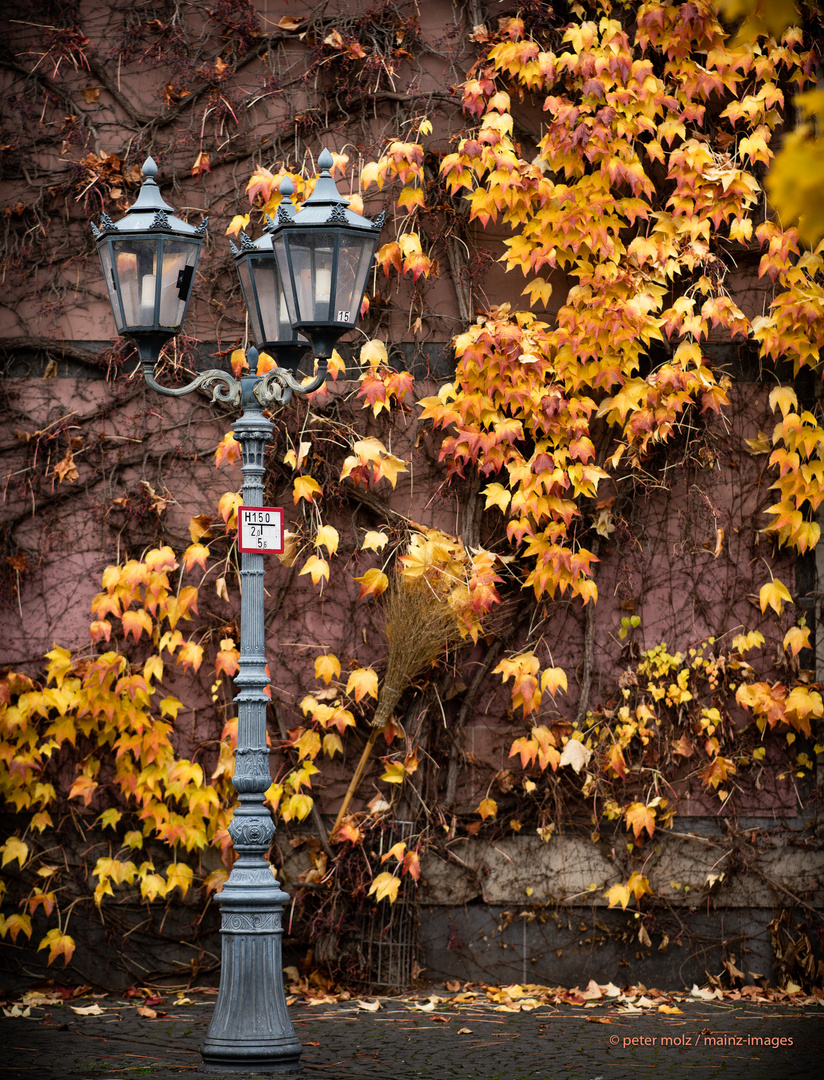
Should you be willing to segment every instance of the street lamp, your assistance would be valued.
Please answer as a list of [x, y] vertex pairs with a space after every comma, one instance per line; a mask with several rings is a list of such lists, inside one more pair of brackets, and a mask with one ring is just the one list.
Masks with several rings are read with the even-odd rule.
[[[146, 383], [161, 394], [175, 397], [211, 387], [212, 398], [244, 409], [233, 429], [242, 451], [243, 505], [262, 507], [265, 446], [274, 431], [262, 408], [289, 403], [293, 394], [307, 396], [325, 382], [327, 362], [339, 337], [356, 324], [383, 216], [372, 222], [350, 210], [331, 177], [332, 156], [325, 149], [317, 160], [322, 170], [312, 195], [299, 213], [290, 199], [293, 189], [288, 179], [281, 184], [282, 204], [257, 243], [242, 233], [240, 250], [232, 244], [255, 345], [246, 353], [250, 371], [239, 379], [217, 368], [202, 373], [182, 388], [164, 387], [153, 378], [162, 345], [181, 330], [207, 222], [196, 228], [180, 220], [162, 199], [155, 178], [157, 167], [150, 157], [143, 166], [144, 180], [137, 200], [118, 224], [103, 214], [100, 229], [93, 227], [118, 333], [132, 339], [138, 347]], [[241, 643], [237, 683], [238, 735], [233, 783], [240, 802], [228, 830], [238, 857], [216, 902], [221, 906], [223, 946], [219, 995], [201, 1055], [208, 1070], [294, 1073], [302, 1051], [288, 1015], [283, 986], [281, 945], [283, 907], [289, 898], [277, 882], [267, 856], [276, 829], [263, 797], [271, 782], [266, 735], [266, 696], [263, 554], [244, 550], [241, 557]], [[293, 378], [300, 358], [310, 345], [318, 361], [318, 374], [304, 386]], [[272, 353], [279, 365], [262, 376], [257, 373], [258, 349]]]

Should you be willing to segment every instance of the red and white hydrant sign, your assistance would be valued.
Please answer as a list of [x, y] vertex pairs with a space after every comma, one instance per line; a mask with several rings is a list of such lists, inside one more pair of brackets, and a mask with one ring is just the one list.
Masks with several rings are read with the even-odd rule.
[[284, 530], [283, 526], [284, 512], [282, 508], [241, 506], [238, 509], [238, 547], [241, 552], [254, 553], [269, 552], [282, 555], [284, 549]]

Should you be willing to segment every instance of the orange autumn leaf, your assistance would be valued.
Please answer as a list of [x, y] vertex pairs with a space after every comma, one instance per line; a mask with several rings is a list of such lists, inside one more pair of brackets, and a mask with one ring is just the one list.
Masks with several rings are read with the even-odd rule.
[[220, 648], [217, 654], [215, 664], [215, 671], [218, 678], [222, 673], [229, 677], [233, 677], [239, 670], [240, 651], [235, 647], [234, 639], [230, 638], [223, 638], [220, 643]]
[[230, 431], [225, 434], [218, 445], [215, 451], [215, 465], [217, 467], [226, 462], [232, 465], [239, 465], [241, 458], [241, 448], [239, 443], [234, 437], [233, 432]]
[[628, 829], [632, 829], [636, 842], [640, 839], [642, 831], [646, 830], [649, 836], [653, 835], [656, 820], [655, 809], [640, 802], [633, 802], [626, 809], [624, 814]]
[[75, 940], [69, 935], [63, 933], [59, 927], [54, 927], [48, 931], [38, 946], [38, 951], [48, 947], [49, 953], [47, 962], [50, 966], [59, 956], [63, 956], [64, 966], [69, 964], [75, 950]]
[[183, 554], [183, 566], [188, 573], [194, 565], [199, 565], [204, 572], [206, 571], [206, 564], [209, 554], [209, 549], [205, 545], [194, 543], [187, 548]]
[[322, 495], [322, 488], [314, 478], [310, 476], [300, 476], [295, 479], [293, 486], [293, 500], [296, 505], [302, 499], [314, 504], [316, 495]]
[[237, 509], [242, 503], [242, 497], [239, 493], [227, 492], [221, 496], [218, 505], [218, 509], [219, 513], [226, 525], [227, 530], [233, 531], [237, 531]]
[[378, 597], [387, 589], [389, 582], [387, 575], [382, 571], [376, 568], [372, 568], [359, 577], [353, 579], [361, 585], [360, 594], [359, 598], [370, 596]]
[[181, 665], [185, 671], [190, 667], [195, 671], [198, 671], [202, 663], [203, 655], [203, 647], [193, 641], [189, 641], [184, 643], [179, 652], [176, 659], [176, 663]]
[[330, 838], [330, 842], [334, 843], [343, 842], [349, 842], [354, 844], [358, 844], [362, 841], [364, 834], [357, 824], [355, 820], [351, 815], [346, 815], [342, 821]]

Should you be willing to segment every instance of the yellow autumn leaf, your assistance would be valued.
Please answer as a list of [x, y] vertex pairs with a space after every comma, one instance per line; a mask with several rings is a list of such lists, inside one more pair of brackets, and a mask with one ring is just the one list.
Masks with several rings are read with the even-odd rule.
[[322, 679], [328, 685], [332, 678], [336, 678], [340, 676], [341, 668], [339, 660], [334, 654], [326, 653], [316, 658], [315, 663], [315, 679]]
[[185, 898], [193, 879], [193, 872], [191, 867], [182, 863], [168, 863], [166, 874], [167, 878], [166, 893], [167, 895], [176, 887], [180, 888], [182, 894]]
[[554, 699], [557, 690], [560, 688], [566, 692], [568, 688], [567, 676], [562, 668], [558, 667], [554, 667], [543, 671], [541, 678], [541, 688], [542, 692], [548, 690]]
[[383, 872], [374, 878], [369, 890], [369, 895], [375, 894], [378, 901], [388, 898], [390, 903], [394, 903], [397, 897], [400, 885], [400, 879], [387, 872]]
[[199, 565], [204, 572], [206, 571], [206, 565], [209, 554], [209, 548], [204, 545], [197, 543], [193, 543], [183, 552], [183, 561], [184, 567], [187, 573], [190, 571], [193, 565]]
[[314, 759], [321, 750], [321, 739], [318, 733], [312, 729], [307, 729], [293, 745], [298, 753], [298, 757], [301, 761], [307, 757]]
[[785, 635], [783, 641], [783, 649], [791, 651], [793, 656], [797, 656], [801, 649], [810, 647], [810, 628], [795, 626], [789, 629]]
[[343, 745], [340, 736], [334, 732], [330, 732], [324, 735], [322, 746], [323, 753], [332, 759], [336, 753], [343, 753]]
[[498, 808], [496, 801], [488, 797], [481, 801], [476, 811], [481, 816], [483, 820], [496, 817]]
[[147, 659], [144, 665], [143, 672], [144, 679], [148, 682], [153, 679], [158, 682], [162, 680], [164, 668], [162, 659], [157, 655], [150, 655]]
[[786, 386], [777, 386], [771, 391], [769, 397], [769, 403], [772, 410], [775, 411], [777, 406], [781, 410], [782, 416], [786, 417], [790, 411], [796, 411], [798, 406], [797, 396], [792, 387]]
[[650, 888], [648, 878], [636, 871], [631, 874], [626, 887], [635, 894], [636, 899], [647, 893], [652, 894], [652, 889]]
[[608, 906], [611, 908], [620, 905], [625, 910], [629, 902], [631, 894], [629, 888], [625, 885], [621, 884], [617, 884], [608, 889], [604, 894], [608, 900]]
[[779, 617], [782, 612], [784, 602], [793, 603], [791, 596], [785, 585], [777, 579], [773, 579], [771, 582], [767, 583], [761, 587], [759, 596], [760, 600], [760, 605], [762, 613], [766, 612], [768, 606], [772, 608]]
[[360, 363], [363, 365], [369, 364], [373, 369], [377, 369], [381, 364], [388, 364], [388, 355], [386, 347], [384, 343], [378, 339], [374, 339], [364, 344], [360, 352]]
[[647, 805], [641, 802], [634, 801], [623, 811], [628, 830], [632, 828], [635, 841], [639, 841], [642, 833], [645, 829], [651, 838], [655, 828], [656, 817], [655, 809], [652, 803]]
[[530, 307], [536, 303], [536, 299], [541, 301], [545, 306], [552, 294], [552, 286], [549, 281], [541, 277], [537, 277], [528, 283], [522, 291], [522, 295], [528, 295], [530, 298]]
[[[346, 363], [336, 349], [333, 349], [331, 358], [328, 363], [327, 373], [334, 381], [337, 380], [338, 376], [346, 373]], [[354, 205], [353, 196], [349, 196], [350, 208], [355, 209], [355, 212], [362, 213], [362, 210], [358, 211]]]
[[11, 836], [0, 848], [0, 852], [2, 852], [2, 866], [4, 867], [10, 862], [17, 859], [20, 867], [22, 869], [28, 857], [29, 848], [27, 844], [15, 836]]
[[182, 646], [177, 658], [176, 663], [182, 665], [185, 671], [191, 666], [195, 672], [198, 671], [202, 663], [203, 653], [203, 647], [193, 641], [188, 641]]
[[281, 815], [286, 821], [294, 819], [300, 821], [304, 820], [308, 816], [312, 809], [314, 803], [312, 797], [303, 793], [296, 793], [289, 798], [281, 810]]
[[480, 492], [486, 496], [485, 510], [492, 506], [496, 506], [500, 509], [502, 513], [505, 513], [509, 505], [511, 498], [511, 492], [500, 483], [495, 482], [489, 485]]
[[326, 546], [329, 555], [334, 555], [337, 551], [339, 543], [339, 534], [337, 530], [330, 525], [324, 525], [318, 531], [315, 540], [315, 547]]
[[388, 762], [385, 771], [381, 776], [380, 779], [386, 782], [396, 784], [402, 784], [406, 774], [403, 763], [399, 762]]
[[241, 230], [245, 230], [248, 226], [250, 222], [250, 214], [241, 215], [239, 214], [233, 216], [225, 232], [225, 235], [237, 236]]
[[318, 585], [321, 580], [329, 581], [329, 567], [327, 562], [314, 554], [308, 558], [298, 576], [309, 574], [314, 585]]
[[389, 539], [386, 533], [377, 531], [368, 531], [361, 546], [361, 550], [372, 550], [378, 552], [382, 550], [386, 545]]
[[405, 841], [399, 841], [389, 849], [386, 853], [381, 856], [381, 864], [391, 858], [395, 858], [399, 863], [403, 860], [406, 850], [406, 845]]
[[377, 673], [371, 667], [367, 668], [357, 668], [350, 673], [346, 687], [346, 693], [354, 695], [356, 702], [360, 702], [364, 696], [368, 695], [376, 700], [378, 696], [378, 680]]
[[375, 470], [375, 480], [382, 478], [386, 478], [390, 483], [395, 489], [398, 473], [404, 473], [408, 471], [406, 463], [401, 459], [396, 456], [386, 452], [381, 458]]

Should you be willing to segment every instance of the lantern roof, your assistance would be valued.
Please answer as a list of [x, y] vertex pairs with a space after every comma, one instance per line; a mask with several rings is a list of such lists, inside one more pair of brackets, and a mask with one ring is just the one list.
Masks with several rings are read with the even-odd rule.
[[381, 231], [385, 216], [382, 212], [374, 222], [352, 210], [347, 199], [340, 195], [335, 181], [330, 171], [334, 164], [333, 158], [328, 149], [324, 149], [319, 156], [318, 165], [322, 170], [311, 193], [295, 216], [284, 221], [285, 215], [278, 215], [277, 225], [286, 224], [296, 228], [302, 227], [345, 226], [371, 231]]
[[96, 240], [109, 233], [169, 232], [184, 236], [202, 239], [205, 234], [208, 218], [204, 218], [199, 226], [194, 226], [184, 221], [175, 214], [173, 209], [162, 197], [155, 178], [158, 168], [152, 157], [148, 157], [142, 167], [143, 180], [138, 196], [133, 205], [128, 208], [125, 217], [115, 223], [105, 212], [101, 217], [101, 229], [91, 224]]

